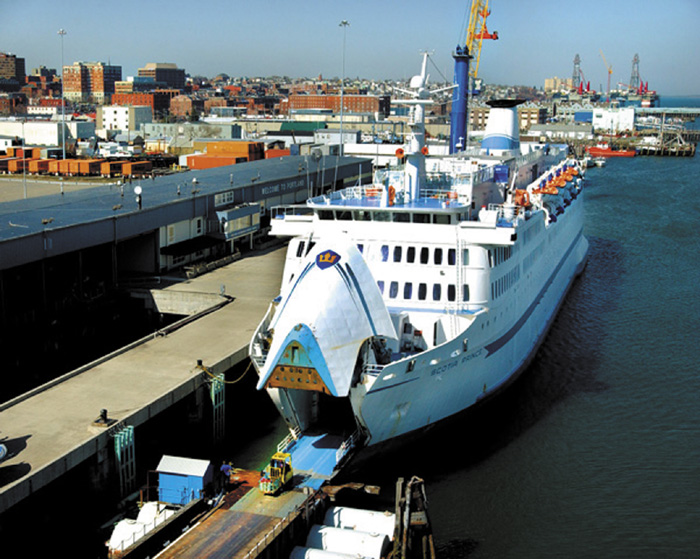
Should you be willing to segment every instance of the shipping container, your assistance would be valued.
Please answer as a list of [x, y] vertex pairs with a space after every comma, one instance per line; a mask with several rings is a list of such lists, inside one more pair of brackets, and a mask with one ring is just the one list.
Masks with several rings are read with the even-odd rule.
[[265, 151], [265, 157], [266, 159], [278, 157], [282, 157], [291, 155], [291, 149], [269, 149]]
[[8, 171], [9, 163], [14, 160], [19, 158], [12, 157], [8, 157], [6, 158], [0, 159], [0, 172], [2, 172], [7, 173]]
[[68, 174], [72, 176], [76, 176], [80, 174], [80, 170], [81, 160], [76, 159], [74, 160], [70, 160], [70, 162], [68, 168]]
[[231, 165], [238, 163], [247, 161], [246, 155], [239, 156], [231, 155], [226, 156], [222, 155], [217, 156], [213, 155], [198, 154], [187, 156], [187, 166], [191, 169], [206, 169]]
[[127, 162], [123, 160], [119, 160], [117, 161], [106, 161], [101, 164], [100, 168], [100, 172], [103, 177], [115, 177], [122, 176], [122, 165]]
[[87, 160], [81, 160], [79, 163], [79, 175], [86, 176], [99, 175], [101, 170], [101, 164], [106, 160], [102, 159], [91, 159]]
[[58, 161], [58, 174], [65, 176], [71, 175], [70, 170], [70, 165], [73, 160], [67, 159], [63, 159]]
[[29, 162], [28, 169], [28, 173], [39, 174], [47, 173], [49, 170], [49, 163], [54, 160], [48, 159], [34, 159]]
[[26, 158], [18, 158], [10, 161], [8, 165], [8, 172], [13, 173], [21, 173], [25, 171], [28, 172], [28, 163], [33, 160]]
[[136, 161], [134, 162], [125, 162], [122, 166], [122, 175], [126, 177], [129, 176], [137, 176], [146, 174], [152, 171], [152, 161]]

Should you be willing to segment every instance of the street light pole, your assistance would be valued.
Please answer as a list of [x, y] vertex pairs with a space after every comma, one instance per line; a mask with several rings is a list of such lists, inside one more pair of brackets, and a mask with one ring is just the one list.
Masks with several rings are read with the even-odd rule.
[[340, 156], [344, 156], [343, 143], [344, 145], [343, 128], [344, 100], [344, 89], [345, 67], [345, 56], [346, 34], [346, 28], [351, 24], [346, 20], [342, 20], [339, 25], [339, 26], [343, 27], [343, 42], [342, 65], [341, 92], [340, 103], [341, 103], [340, 120]]
[[26, 151], [25, 132], [25, 128], [26, 116], [22, 120], [22, 156], [23, 162], [22, 160], [23, 172], [23, 187], [24, 199], [27, 199], [26, 169], [27, 160]]
[[66, 34], [65, 30], [61, 28], [58, 33], [61, 39], [61, 85], [62, 113], [62, 143], [63, 159], [65, 160], [66, 156], [65, 151], [65, 108], [64, 85], [64, 58], [63, 39]]

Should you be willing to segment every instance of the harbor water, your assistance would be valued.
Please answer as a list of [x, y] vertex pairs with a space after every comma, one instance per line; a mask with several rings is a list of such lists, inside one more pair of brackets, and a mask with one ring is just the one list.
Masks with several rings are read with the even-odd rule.
[[700, 221], [699, 158], [611, 158], [605, 167], [589, 169], [586, 182], [586, 234], [590, 244], [589, 264], [581, 277], [576, 281], [532, 366], [496, 401], [384, 461], [387, 478], [398, 470], [405, 475], [420, 475], [426, 482], [432, 524], [440, 558], [619, 558], [698, 557], [700, 546], [700, 384], [697, 376], [700, 353]]

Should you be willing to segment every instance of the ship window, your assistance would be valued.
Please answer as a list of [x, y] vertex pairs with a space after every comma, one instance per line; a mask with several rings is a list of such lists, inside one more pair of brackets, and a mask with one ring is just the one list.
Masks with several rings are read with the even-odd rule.
[[415, 247], [411, 246], [407, 248], [407, 262], [410, 263], [414, 263], [415, 261]]
[[407, 363], [407, 367], [406, 372], [408, 373], [413, 371], [415, 367], [416, 361], [414, 358]]
[[359, 221], [371, 221], [371, 212], [369, 212], [364, 210], [354, 211], [354, 220]]
[[463, 284], [463, 291], [462, 298], [464, 302], [469, 301], [470, 297], [470, 295], [469, 284]]
[[333, 212], [330, 210], [321, 210], [318, 212], [318, 216], [320, 220], [333, 220]]
[[304, 254], [305, 241], [301, 241], [298, 245], [296, 254], [299, 258], [303, 256]]
[[451, 247], [448, 251], [448, 265], [454, 266], [456, 263], [456, 250], [452, 248]]
[[469, 266], [469, 249], [463, 249], [462, 254], [463, 252], [462, 261], [462, 265], [465, 266]]
[[389, 249], [388, 245], [382, 245], [381, 248], [381, 260], [384, 262], [388, 261]]
[[421, 247], [420, 260], [421, 264], [427, 264], [429, 261], [429, 248], [425, 247], [423, 247], [422, 249]]
[[428, 214], [424, 214], [418, 213], [413, 215], [413, 222], [416, 223], [430, 223], [430, 215]]
[[350, 211], [345, 210], [343, 211], [337, 211], [336, 214], [336, 219], [345, 221], [346, 220], [352, 220], [352, 216]]
[[433, 223], [438, 224], [449, 224], [450, 215], [440, 214], [435, 214], [433, 217]]
[[441, 297], [441, 284], [434, 284], [433, 287], [433, 300], [435, 301], [439, 301]]
[[468, 339], [466, 338], [464, 339], [463, 340], [463, 352], [467, 352], [468, 350]]
[[357, 248], [360, 253], [363, 253], [364, 245], [362, 244], [357, 244]]
[[389, 297], [393, 299], [397, 297], [398, 291], [398, 282], [393, 280], [390, 284], [390, 288]]
[[404, 293], [403, 295], [404, 299], [411, 299], [412, 295], [412, 282], [406, 282], [404, 285]]
[[394, 221], [397, 222], [410, 222], [410, 213], [399, 212], [394, 214]]
[[447, 289], [447, 297], [449, 301], [455, 301], [456, 297], [456, 286], [453, 284], [448, 284]]
[[310, 241], [308, 245], [308, 247], [306, 253], [307, 255], [310, 252], [315, 245], [316, 243], [312, 241]]
[[419, 300], [424, 300], [426, 299], [427, 291], [427, 284], [423, 283], [419, 283], [418, 294], [418, 295]]
[[437, 266], [438, 265], [442, 264], [443, 250], [440, 248], [436, 248], [434, 252], [434, 262]]
[[384, 222], [391, 221], [391, 215], [389, 212], [381, 211], [377, 211], [379, 212], [374, 212], [373, 216], [373, 220], [375, 221], [379, 221]]
[[378, 280], [377, 283], [379, 289], [381, 294], [383, 294], [384, 290], [384, 281], [382, 280]]
[[394, 247], [393, 260], [395, 262], [399, 262], [401, 261], [402, 253], [402, 246], [398, 245]]

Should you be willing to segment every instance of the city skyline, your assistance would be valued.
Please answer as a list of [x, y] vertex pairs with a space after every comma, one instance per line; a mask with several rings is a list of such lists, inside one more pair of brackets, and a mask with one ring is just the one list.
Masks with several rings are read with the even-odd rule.
[[[123, 79], [133, 75], [148, 62], [173, 62], [190, 74], [213, 77], [221, 73], [236, 76], [340, 77], [342, 70], [343, 34], [345, 30], [345, 77], [376, 79], [408, 79], [419, 71], [421, 51], [431, 52], [431, 81], [453, 81], [453, 48], [465, 42], [470, 1], [445, 0], [438, 5], [417, 0], [371, 2], [367, 0], [347, 2], [308, 0], [300, 5], [274, 0], [263, 3], [259, 12], [254, 12], [250, 4], [213, 0], [202, 7], [178, 0], [146, 3], [126, 0], [115, 6], [81, 0], [64, 1], [30, 0], [4, 6], [0, 30], [0, 50], [25, 58], [27, 73], [37, 66], [61, 67], [61, 40], [57, 29], [64, 28], [64, 64], [69, 65], [76, 61], [98, 61], [121, 66]], [[488, 29], [499, 33], [499, 40], [483, 42], [479, 73], [486, 83], [543, 87], [546, 77], [571, 78], [574, 58], [578, 53], [585, 79], [598, 91], [607, 89], [607, 64], [612, 68], [611, 89], [630, 80], [633, 56], [640, 55], [640, 78], [661, 95], [700, 95], [700, 76], [694, 71], [693, 56], [700, 51], [700, 39], [694, 31], [700, 20], [700, 3], [690, 0], [671, 0], [662, 7], [650, 0], [589, 1], [584, 4], [562, 1], [521, 2], [513, 0], [491, 0]], [[343, 30], [339, 24], [344, 19], [351, 24]]]

